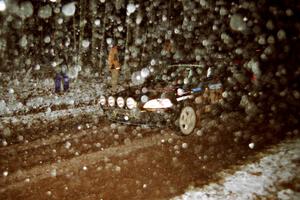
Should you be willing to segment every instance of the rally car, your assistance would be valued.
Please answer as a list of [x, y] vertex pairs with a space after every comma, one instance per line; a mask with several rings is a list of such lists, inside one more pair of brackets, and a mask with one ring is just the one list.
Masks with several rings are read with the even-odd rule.
[[110, 120], [122, 123], [137, 125], [146, 124], [150, 126], [159, 124], [164, 125], [177, 126], [183, 135], [187, 135], [191, 134], [197, 125], [198, 120], [203, 112], [209, 112], [211, 105], [216, 103], [220, 100], [223, 89], [221, 84], [217, 77], [211, 77], [209, 69], [205, 76], [203, 66], [199, 65], [182, 64], [180, 65], [172, 65], [167, 67], [158, 73], [147, 78], [143, 84], [127, 88], [119, 93], [104, 95], [100, 97], [100, 103], [106, 115]]

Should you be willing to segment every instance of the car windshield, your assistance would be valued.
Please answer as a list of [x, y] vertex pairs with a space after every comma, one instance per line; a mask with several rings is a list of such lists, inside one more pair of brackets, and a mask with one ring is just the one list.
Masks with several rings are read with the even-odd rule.
[[174, 87], [196, 87], [200, 81], [200, 77], [201, 77], [200, 73], [201, 71], [199, 69], [197, 73], [197, 68], [195, 67], [170, 66], [169, 69], [164, 70], [162, 74], [159, 77], [158, 75], [159, 80], [164, 81], [168, 83], [166, 86], [170, 86], [171, 85]]

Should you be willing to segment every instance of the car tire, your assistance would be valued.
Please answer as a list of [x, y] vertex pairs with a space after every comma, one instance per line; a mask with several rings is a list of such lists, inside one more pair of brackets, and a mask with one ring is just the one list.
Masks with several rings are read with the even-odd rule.
[[196, 123], [197, 119], [195, 109], [191, 106], [184, 106], [181, 111], [179, 117], [179, 126], [180, 130], [183, 135], [189, 135], [192, 133], [196, 126]]

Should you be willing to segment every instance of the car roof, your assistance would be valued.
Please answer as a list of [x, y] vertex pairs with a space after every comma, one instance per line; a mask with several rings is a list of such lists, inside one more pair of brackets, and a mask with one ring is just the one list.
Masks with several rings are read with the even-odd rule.
[[200, 68], [204, 68], [204, 65], [202, 64], [172, 64], [174, 65], [170, 65], [166, 66], [169, 68], [174, 67], [191, 67]]

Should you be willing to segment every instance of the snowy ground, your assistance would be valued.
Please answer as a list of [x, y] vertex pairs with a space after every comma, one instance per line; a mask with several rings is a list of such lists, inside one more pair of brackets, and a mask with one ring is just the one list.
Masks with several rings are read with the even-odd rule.
[[70, 85], [70, 91], [58, 94], [54, 92], [54, 80], [50, 79], [29, 79], [25, 77], [21, 78], [9, 79], [9, 76], [2, 74], [1, 77], [5, 80], [0, 86], [0, 116], [2, 117], [0, 127], [4, 125], [3, 130], [9, 123], [12, 126], [19, 124], [23, 124], [34, 123], [37, 119], [46, 122], [53, 121], [63, 117], [76, 116], [81, 113], [86, 113], [88, 114], [93, 111], [102, 112], [98, 103], [98, 99], [103, 92], [103, 85], [96, 79], [82, 80], [84, 79], [71, 80]]
[[[196, 134], [186, 137], [178, 137], [173, 130], [154, 129], [149, 133], [140, 127], [132, 128], [114, 125], [104, 121], [90, 121], [87, 128], [83, 130], [84, 122], [78, 117], [81, 125], [65, 127], [62, 125], [48, 134], [30, 138], [35, 131], [29, 132], [23, 131], [17, 138], [21, 138], [24, 143], [15, 144], [4, 139], [11, 136], [15, 125], [37, 124], [57, 121], [62, 118], [76, 117], [82, 114], [101, 116], [102, 112], [98, 103], [98, 98], [103, 92], [103, 86], [96, 79], [72, 81], [69, 93], [57, 94], [53, 93], [53, 80], [48, 79], [24, 81], [15, 79], [5, 81], [0, 87], [0, 132], [4, 137], [0, 151], [2, 155], [1, 167], [3, 178], [0, 182], [1, 187], [0, 194], [5, 199], [36, 199], [41, 194], [48, 194], [50, 190], [56, 195], [57, 199], [99, 199], [99, 192], [104, 199], [165, 199], [172, 197], [176, 200], [189, 199], [300, 199], [299, 169], [300, 151], [300, 139], [290, 140], [248, 159], [247, 155], [252, 154], [253, 147], [249, 143], [233, 144], [233, 140], [228, 140], [228, 135], [208, 134]], [[57, 167], [54, 179], [50, 172], [53, 166]], [[215, 177], [219, 177], [222, 181], [215, 183], [210, 182]], [[200, 188], [187, 187], [190, 185], [207, 185]], [[70, 188], [68, 193], [61, 192], [60, 188]], [[243, 166], [231, 166], [236, 164], [243, 159]], [[76, 195], [77, 190], [82, 190], [81, 196]], [[60, 170], [67, 168], [71, 169], [66, 173]], [[69, 178], [71, 172], [76, 182]], [[116, 167], [110, 172], [111, 165]], [[219, 172], [229, 167], [227, 171]], [[32, 180], [29, 184], [26, 180]], [[105, 158], [103, 162], [100, 157]], [[251, 160], [256, 162], [250, 164]]]
[[[225, 178], [219, 183], [212, 183], [202, 188], [196, 188], [190, 189], [180, 196], [173, 198], [173, 200], [188, 200], [199, 199], [203, 200], [232, 199], [280, 199], [284, 200], [295, 199], [300, 199], [300, 180], [299, 182], [300, 172], [299, 164], [300, 158], [300, 139], [292, 140], [280, 144], [270, 149], [266, 153], [262, 153], [257, 156], [261, 157], [259, 161], [241, 167], [232, 174], [229, 172], [223, 172], [219, 173]], [[284, 185], [288, 185], [291, 187], [284, 187]]]

